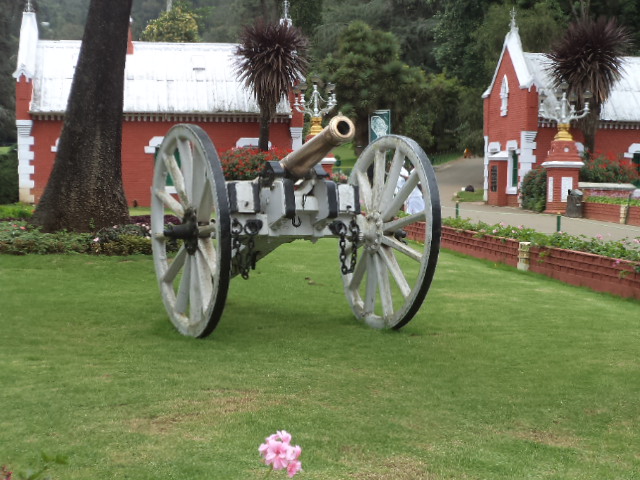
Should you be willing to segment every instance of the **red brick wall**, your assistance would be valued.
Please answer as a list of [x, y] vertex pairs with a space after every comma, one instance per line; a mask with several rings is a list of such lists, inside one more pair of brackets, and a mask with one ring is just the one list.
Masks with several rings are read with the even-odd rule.
[[16, 84], [16, 119], [21, 120], [25, 120], [30, 119], [29, 110], [32, 94], [32, 87], [33, 85], [31, 80], [27, 80], [25, 76], [21, 76]]
[[[538, 97], [536, 93], [531, 94], [528, 89], [520, 89], [516, 74], [508, 51], [506, 51], [497, 74], [496, 80], [490, 95], [484, 100], [485, 128], [485, 135], [489, 136], [489, 142], [499, 141], [503, 150], [508, 140], [517, 140], [520, 147], [520, 131], [525, 130], [537, 130]], [[500, 116], [501, 104], [500, 91], [504, 75], [507, 75], [509, 87], [508, 107], [507, 116]]]
[[[154, 136], [163, 136], [176, 122], [134, 122], [126, 121], [123, 126], [122, 170], [125, 194], [130, 205], [135, 201], [141, 206], [148, 206], [150, 202], [150, 189], [153, 172], [153, 155], [145, 153], [145, 148]], [[62, 121], [41, 121], [35, 120], [32, 132], [36, 142], [33, 147], [35, 172], [32, 177], [35, 183], [32, 193], [36, 203], [40, 200], [51, 172], [56, 154], [50, 150], [59, 137], [62, 127]], [[238, 137], [259, 137], [259, 127], [257, 123], [243, 122], [229, 122], [227, 123], [201, 123], [200, 125], [208, 134], [219, 152], [235, 147]], [[288, 123], [276, 123], [271, 125], [270, 140], [275, 147], [291, 149], [291, 137]]]
[[620, 217], [620, 205], [612, 204], [593, 203], [589, 202], [583, 202], [583, 217], [585, 218], [610, 222], [619, 223]]
[[640, 226], [640, 206], [630, 206], [629, 209], [627, 220], [627, 224], [631, 225]]

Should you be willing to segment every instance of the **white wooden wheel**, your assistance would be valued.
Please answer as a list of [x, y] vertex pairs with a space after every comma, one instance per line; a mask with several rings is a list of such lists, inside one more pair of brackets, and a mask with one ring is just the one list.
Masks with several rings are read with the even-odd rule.
[[[229, 208], [225, 180], [217, 153], [211, 140], [201, 128], [195, 125], [182, 124], [171, 127], [157, 153], [152, 189], [151, 223], [154, 264], [163, 302], [172, 322], [179, 332], [187, 336], [206, 337], [214, 330], [223, 312], [230, 279], [231, 250]], [[182, 219], [182, 224], [171, 228], [165, 228], [164, 219], [165, 213], [174, 215]], [[167, 247], [170, 242], [177, 242], [181, 244], [175, 255], [168, 253]]]
[[[377, 139], [366, 148], [356, 162], [349, 178], [349, 183], [358, 186], [362, 213], [357, 219], [360, 230], [360, 237], [357, 262], [353, 271], [343, 276], [346, 297], [356, 317], [374, 328], [400, 328], [410, 321], [421, 307], [434, 276], [440, 247], [441, 221], [440, 201], [435, 174], [426, 154], [417, 143], [407, 137], [388, 135]], [[423, 244], [407, 242], [403, 239], [404, 229], [415, 222], [426, 222]], [[411, 194], [420, 195], [424, 202], [424, 208], [414, 213], [407, 215], [400, 213]], [[403, 167], [409, 174], [404, 184], [398, 189], [398, 183]], [[348, 243], [346, 254], [350, 254], [352, 244]]]

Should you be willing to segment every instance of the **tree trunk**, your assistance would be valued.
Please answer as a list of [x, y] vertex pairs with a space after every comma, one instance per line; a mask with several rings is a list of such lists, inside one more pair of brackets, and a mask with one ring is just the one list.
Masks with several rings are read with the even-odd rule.
[[128, 222], [128, 210], [122, 182], [121, 152], [124, 73], [126, 58], [127, 40], [132, 0], [91, 0], [80, 52], [72, 85], [54, 167], [44, 193], [34, 215], [33, 222], [47, 231], [66, 229], [77, 231], [94, 231], [103, 227]]
[[260, 116], [260, 133], [259, 137], [258, 148], [262, 151], [269, 151], [270, 127], [271, 116], [263, 111]]
[[582, 132], [584, 137], [584, 145], [586, 150], [593, 154], [595, 151], [595, 143], [596, 135], [599, 124], [599, 119], [601, 110], [601, 106], [598, 104], [594, 104], [589, 114], [578, 122], [578, 126]]

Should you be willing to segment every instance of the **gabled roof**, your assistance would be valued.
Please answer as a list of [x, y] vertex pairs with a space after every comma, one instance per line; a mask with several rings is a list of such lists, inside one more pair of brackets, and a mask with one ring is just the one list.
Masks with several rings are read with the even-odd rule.
[[507, 33], [499, 59], [491, 83], [482, 95], [483, 99], [489, 96], [496, 82], [497, 78], [498, 72], [505, 56], [505, 52], [508, 52], [517, 76], [519, 87], [522, 89], [528, 89], [535, 84], [535, 80], [527, 64], [523, 50], [522, 45], [517, 26], [512, 22], [511, 30]]
[[[498, 71], [503, 60], [505, 51], [508, 51], [517, 75], [519, 85], [521, 89], [529, 89], [535, 85], [539, 92], [543, 90], [548, 94], [545, 104], [549, 112], [556, 108], [557, 101], [553, 93], [553, 82], [547, 69], [551, 61], [542, 53], [531, 53], [523, 52], [521, 42], [517, 28], [513, 24], [510, 32], [506, 35], [502, 52], [491, 83], [487, 90], [481, 95], [485, 98], [490, 95], [495, 84]], [[622, 78], [615, 85], [608, 100], [603, 106], [600, 117], [601, 121], [624, 122], [640, 122], [640, 57], [624, 57], [624, 69]]]
[[[127, 56], [124, 95], [124, 113], [173, 114], [205, 114], [226, 115], [259, 114], [259, 108], [250, 90], [245, 88], [235, 72], [235, 44], [134, 42], [134, 53]], [[34, 13], [24, 12], [16, 79], [23, 75], [33, 80], [34, 91], [30, 111], [36, 114], [62, 114], [65, 110], [81, 45], [81, 41], [56, 41], [38, 40], [37, 25]], [[277, 115], [291, 116], [291, 108], [287, 100], [282, 100], [277, 108]]]

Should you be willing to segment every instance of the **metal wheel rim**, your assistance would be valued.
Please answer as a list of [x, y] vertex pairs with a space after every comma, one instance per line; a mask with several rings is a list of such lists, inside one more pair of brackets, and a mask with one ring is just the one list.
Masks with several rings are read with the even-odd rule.
[[[229, 209], [224, 176], [215, 147], [205, 132], [198, 126], [180, 124], [170, 129], [162, 143], [157, 155], [152, 188], [151, 222], [153, 255], [156, 274], [163, 302], [173, 324], [181, 334], [196, 337], [206, 337], [216, 328], [224, 308], [230, 279], [230, 265], [231, 251]], [[167, 253], [167, 244], [171, 239], [163, 235], [165, 210], [180, 218], [185, 218], [191, 211], [197, 221], [198, 229], [207, 231], [191, 238], [192, 253], [187, 252], [186, 240], [172, 259]], [[172, 180], [173, 188], [167, 184], [168, 176]], [[179, 164], [174, 153], [178, 152]]]
[[[361, 246], [358, 252], [358, 260], [353, 272], [343, 276], [345, 294], [356, 317], [374, 328], [400, 328], [408, 323], [419, 310], [427, 294], [435, 272], [440, 247], [441, 225], [440, 199], [435, 174], [426, 154], [416, 142], [406, 137], [391, 135], [377, 139], [366, 148], [356, 162], [348, 182], [359, 187], [362, 213], [358, 220], [361, 230]], [[420, 250], [404, 244], [394, 236], [395, 232], [417, 221], [425, 221], [424, 247]], [[425, 206], [424, 212], [400, 218], [394, 217], [417, 184], [422, 185], [422, 196]], [[396, 193], [395, 189], [402, 166], [407, 162], [411, 164], [412, 171], [403, 188]], [[399, 259], [416, 271], [414, 279], [407, 279], [401, 269]]]

